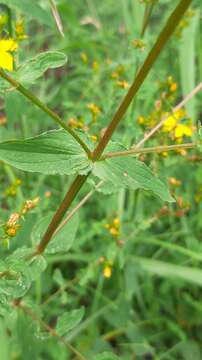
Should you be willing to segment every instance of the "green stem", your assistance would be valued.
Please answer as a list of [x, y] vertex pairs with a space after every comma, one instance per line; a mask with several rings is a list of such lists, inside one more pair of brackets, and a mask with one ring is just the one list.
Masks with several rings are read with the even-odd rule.
[[13, 86], [22, 94], [33, 103], [49, 116], [70, 134], [73, 136], [76, 141], [77, 141], [87, 154], [89, 157], [91, 153], [88, 147], [76, 133], [76, 132], [67, 126], [59, 116], [58, 114], [57, 114], [53, 111], [38, 98], [29, 90], [27, 89], [17, 81], [11, 77], [1, 69], [0, 70], [0, 76], [8, 82]]
[[155, 4], [155, 2], [150, 3], [152, 4], [146, 4], [145, 9], [145, 11], [143, 23], [141, 34], [141, 37], [143, 37], [147, 27], [149, 23], [150, 18]]
[[161, 146], [148, 147], [140, 149], [134, 149], [123, 151], [115, 152], [111, 152], [107, 153], [100, 158], [100, 161], [105, 159], [108, 158], [118, 157], [122, 157], [139, 154], [146, 153], [155, 153], [160, 152], [171, 151], [181, 149], [191, 149], [197, 147], [197, 144], [195, 143], [186, 143], [182, 144], [178, 144]]
[[168, 40], [175, 30], [180, 20], [190, 4], [192, 0], [181, 0], [173, 12], [170, 16], [165, 26], [159, 36], [157, 40], [139, 71], [128, 92], [121, 103], [112, 120], [105, 132], [104, 135], [93, 153], [93, 157], [94, 161], [98, 160], [102, 154], [104, 150], [112, 136], [116, 128], [126, 112], [134, 97], [143, 83], [148, 74], [159, 55]]
[[[153, 64], [159, 55], [165, 44], [174, 31], [186, 10], [191, 2], [191, 0], [181, 0], [178, 5], [170, 16], [164, 28], [160, 34], [155, 44], [138, 73], [132, 85], [115, 114], [111, 122], [107, 128], [104, 135], [100, 141], [98, 145], [92, 155], [92, 159], [95, 161], [99, 159], [112, 136], [114, 131], [124, 115], [130, 104], [133, 98], [137, 92], [144, 81], [147, 75], [151, 69]], [[53, 235], [61, 221], [66, 211], [68, 210], [76, 196], [87, 179], [88, 175], [84, 176], [78, 175], [75, 179], [65, 197], [62, 203], [59, 207], [52, 219], [50, 224], [49, 224], [48, 228], [36, 250], [37, 253], [43, 253], [43, 252], [50, 241]]]
[[85, 182], [88, 176], [89, 175], [78, 175], [75, 179], [62, 202], [53, 217], [41, 241], [37, 248], [37, 249], [36, 253], [40, 254], [44, 251], [52, 237], [55, 231], [59, 225], [67, 210], [69, 208], [77, 194], [80, 190], [82, 186]]

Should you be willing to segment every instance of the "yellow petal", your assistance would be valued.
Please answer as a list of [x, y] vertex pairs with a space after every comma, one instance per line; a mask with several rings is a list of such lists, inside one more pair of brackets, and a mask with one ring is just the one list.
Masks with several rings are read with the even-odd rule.
[[3, 52], [0, 48], [0, 68], [7, 69], [5, 70], [12, 71], [13, 69], [13, 59], [12, 55], [4, 51]]
[[18, 48], [18, 44], [12, 39], [4, 39], [0, 40], [0, 50], [7, 52], [5, 51], [11, 51], [11, 52], [16, 50]]

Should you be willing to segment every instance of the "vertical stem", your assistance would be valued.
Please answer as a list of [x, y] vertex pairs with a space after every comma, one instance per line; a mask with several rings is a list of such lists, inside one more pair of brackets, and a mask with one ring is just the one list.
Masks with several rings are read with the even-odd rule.
[[78, 175], [75, 179], [67, 193], [61, 204], [54, 215], [40, 243], [37, 248], [37, 253], [42, 253], [48, 244], [52, 237], [55, 231], [59, 225], [67, 210], [73, 201], [79, 191], [86, 180], [88, 176], [89, 175]]
[[180, 2], [171, 15], [153, 47], [139, 71], [128, 92], [121, 103], [112, 120], [106, 130], [101, 140], [97, 146], [93, 154], [93, 158], [95, 161], [98, 160], [107, 145], [120, 121], [125, 114], [134, 97], [138, 91], [145, 79], [157, 58], [170, 37], [175, 30], [180, 20], [184, 13], [187, 9], [191, 2], [191, 0], [181, 0]]

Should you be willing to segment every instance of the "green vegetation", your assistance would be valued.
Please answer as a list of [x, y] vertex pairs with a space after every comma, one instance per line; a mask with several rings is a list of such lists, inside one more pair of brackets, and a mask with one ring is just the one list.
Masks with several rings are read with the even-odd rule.
[[202, 322], [201, 318], [202, 256], [201, 234], [202, 230], [201, 107], [202, 74], [201, 17], [200, 0], [109, 0], [105, 1], [91, 0], [68, 2], [64, 0], [0, 0], [0, 272], [0, 360], [131, 360], [135, 359], [152, 360], [202, 360]]

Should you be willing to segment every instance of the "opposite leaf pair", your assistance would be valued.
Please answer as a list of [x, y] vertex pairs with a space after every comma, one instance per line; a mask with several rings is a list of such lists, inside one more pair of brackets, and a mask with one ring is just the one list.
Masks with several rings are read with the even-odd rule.
[[[77, 174], [86, 175], [91, 172], [95, 176], [102, 180], [113, 185], [113, 191], [121, 188], [142, 189], [150, 192], [159, 197], [164, 201], [172, 202], [173, 200], [165, 184], [153, 175], [151, 170], [142, 162], [132, 157], [124, 158], [109, 158], [93, 162], [89, 159], [82, 148], [70, 134], [63, 130], [53, 130], [32, 138], [21, 140], [17, 140], [0, 143], [0, 159], [17, 168], [25, 171], [42, 173], [48, 175], [58, 174], [63, 175], [70, 175]], [[111, 142], [107, 149], [116, 151], [124, 148], [121, 145]]]

